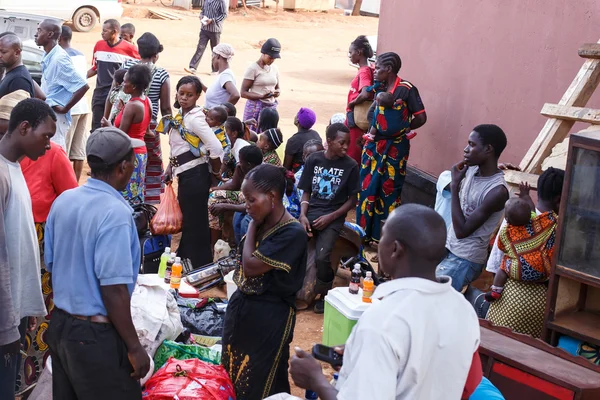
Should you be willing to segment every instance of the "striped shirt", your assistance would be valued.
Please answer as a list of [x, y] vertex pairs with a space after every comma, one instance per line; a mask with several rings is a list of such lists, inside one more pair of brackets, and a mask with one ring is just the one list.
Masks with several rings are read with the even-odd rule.
[[[64, 49], [57, 44], [50, 52], [45, 55], [41, 62], [42, 70], [42, 84], [41, 88], [46, 95], [46, 102], [52, 107], [57, 105], [64, 107], [71, 99], [76, 91], [77, 91], [87, 84], [86, 80], [77, 72], [70, 57]], [[67, 120], [71, 122], [70, 110], [66, 115]]]
[[202, 25], [201, 30], [218, 33], [222, 32], [223, 25], [223, 21], [227, 18], [228, 14], [228, 2], [225, 0], [206, 0], [203, 7], [200, 15], [200, 19], [206, 17], [213, 20], [213, 22], [207, 25]]
[[[159, 67], [155, 67], [155, 71], [153, 75], [147, 95], [150, 100], [152, 104], [152, 120], [156, 122], [159, 110], [159, 104], [162, 85], [169, 79], [169, 75], [167, 71], [163, 68]], [[137, 60], [128, 60], [123, 64], [122, 69], [128, 69], [132, 66], [137, 64], [141, 61]]]

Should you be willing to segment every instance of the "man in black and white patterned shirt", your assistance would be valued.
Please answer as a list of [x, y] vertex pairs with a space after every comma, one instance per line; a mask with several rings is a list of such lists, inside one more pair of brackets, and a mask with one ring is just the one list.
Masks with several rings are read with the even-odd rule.
[[[228, 0], [206, 0], [200, 14], [201, 26], [196, 52], [190, 61], [189, 67], [184, 69], [187, 73], [195, 74], [204, 52], [209, 41], [212, 49], [219, 44], [224, 22], [228, 15]], [[213, 65], [212, 70], [213, 74], [217, 72]]]

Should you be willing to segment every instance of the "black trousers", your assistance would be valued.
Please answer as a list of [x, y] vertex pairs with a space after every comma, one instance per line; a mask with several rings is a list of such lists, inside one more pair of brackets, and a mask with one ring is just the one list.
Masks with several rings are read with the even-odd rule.
[[[92, 115], [91, 134], [97, 129], [101, 127], [101, 121], [104, 115], [106, 98], [105, 96], [104, 99], [94, 97], [92, 101]], [[96, 94], [93, 95], [96, 96]]]
[[210, 234], [210, 229], [208, 223], [208, 199], [211, 180], [208, 164], [201, 164], [178, 175], [178, 200], [183, 216], [182, 234], [180, 244], [178, 250], [178, 255], [183, 258], [190, 258], [194, 269], [212, 262], [212, 258]]
[[[208, 43], [210, 42], [211, 50], [220, 43], [221, 32], [210, 32], [205, 30], [201, 30], [199, 35], [199, 39], [196, 51], [190, 62], [189, 66], [192, 68], [197, 69]], [[218, 71], [213, 67], [211, 62], [212, 73]]]
[[46, 335], [47, 342], [51, 351], [52, 365], [53, 398], [63, 400], [96, 400], [115, 399], [119, 400], [142, 399], [140, 384], [130, 376], [134, 369], [128, 359], [127, 349], [125, 344], [112, 324], [95, 323], [78, 319], [59, 309], [55, 308]]
[[[20, 371], [22, 359], [21, 355], [19, 351], [11, 352], [0, 347], [0, 400], [8, 399], [13, 400], [15, 397], [16, 380]], [[26, 317], [21, 319], [19, 327], [20, 341], [24, 347], [26, 343], [26, 330], [28, 323], [28, 317]]]
[[[335, 273], [331, 263], [331, 256], [333, 249], [342, 229], [345, 220], [342, 218], [333, 222], [320, 231], [313, 228], [312, 231], [316, 247], [316, 259], [315, 259], [317, 270], [317, 288], [319, 294], [325, 294], [331, 288], [335, 277]], [[308, 218], [311, 224], [321, 215], [311, 215], [309, 210]]]

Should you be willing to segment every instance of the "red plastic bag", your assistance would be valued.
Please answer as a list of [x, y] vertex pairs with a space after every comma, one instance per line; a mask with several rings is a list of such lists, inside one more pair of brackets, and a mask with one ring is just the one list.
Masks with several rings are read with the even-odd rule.
[[150, 225], [150, 230], [153, 235], [164, 235], [173, 234], [181, 232], [183, 216], [176, 196], [171, 184], [170, 183], [166, 185], [165, 192], [156, 213], [152, 219]]
[[146, 384], [142, 397], [145, 400], [164, 400], [176, 398], [180, 400], [235, 400], [235, 392], [227, 372], [223, 367], [207, 363], [195, 358], [186, 360], [177, 360], [171, 357], [162, 368], [158, 370]]

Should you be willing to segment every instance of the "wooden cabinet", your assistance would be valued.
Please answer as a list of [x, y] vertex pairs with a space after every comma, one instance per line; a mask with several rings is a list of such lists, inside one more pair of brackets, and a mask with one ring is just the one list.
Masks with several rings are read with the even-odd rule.
[[484, 374], [500, 391], [507, 400], [595, 400], [600, 399], [600, 368], [581, 357], [576, 357], [530, 336], [515, 333], [506, 328], [495, 327], [488, 321], [480, 320], [481, 330], [481, 342], [479, 350]]
[[570, 138], [568, 160], [561, 200], [555, 258], [549, 286], [544, 335], [545, 340], [555, 346], [561, 333], [586, 342], [600, 345], [600, 131], [574, 133]]

